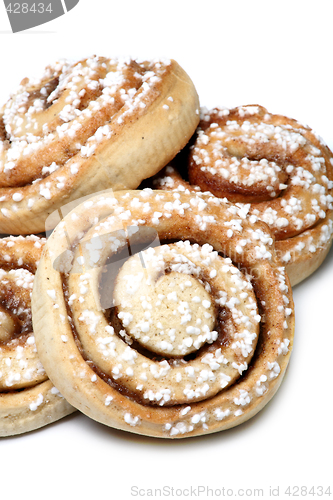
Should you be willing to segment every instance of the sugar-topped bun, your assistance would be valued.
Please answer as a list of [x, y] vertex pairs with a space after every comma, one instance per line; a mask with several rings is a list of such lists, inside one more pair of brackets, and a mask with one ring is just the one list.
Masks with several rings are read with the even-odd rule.
[[173, 60], [136, 61], [128, 59], [110, 59], [96, 56], [73, 63], [65, 60], [47, 67], [40, 79], [24, 79], [18, 89], [0, 110], [0, 233], [15, 234], [43, 233], [45, 220], [54, 210], [61, 209], [62, 205], [80, 197], [108, 188], [118, 189], [137, 188], [142, 180], [155, 174], [170, 161], [187, 142], [193, 133], [199, 121], [199, 102], [193, 83], [183, 69]]
[[290, 284], [284, 269], [276, 258], [273, 239], [266, 226], [254, 216], [249, 219], [241, 208], [208, 194], [185, 194], [144, 189], [100, 194], [79, 205], [59, 223], [47, 242], [37, 273], [33, 295], [33, 321], [39, 354], [50, 378], [73, 405], [92, 418], [109, 426], [145, 435], [169, 438], [179, 438], [214, 432], [240, 424], [256, 414], [272, 397], [281, 383], [292, 349], [294, 326], [294, 310]]
[[75, 409], [71, 407], [49, 380], [37, 354], [31, 315], [31, 296], [36, 268], [45, 240], [35, 236], [21, 237], [0, 238], [0, 436], [6, 436], [19, 434], [39, 428], [72, 413]]
[[270, 113], [262, 106], [254, 105], [228, 109], [202, 110], [202, 117], [188, 157], [188, 182], [182, 178], [178, 170], [168, 166], [155, 181], [155, 188], [169, 189], [209, 191], [221, 198], [225, 197], [234, 203], [240, 204], [249, 214], [253, 214], [268, 224], [276, 239], [277, 252], [286, 268], [292, 284], [297, 284], [316, 270], [325, 258], [331, 246], [333, 231], [332, 213], [333, 187], [333, 156], [330, 150], [311, 129], [290, 118]]

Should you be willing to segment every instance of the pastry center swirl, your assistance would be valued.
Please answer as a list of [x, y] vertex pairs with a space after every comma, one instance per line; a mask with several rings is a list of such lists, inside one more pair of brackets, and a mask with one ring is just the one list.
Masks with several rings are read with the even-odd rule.
[[175, 248], [164, 247], [152, 248], [144, 252], [141, 256], [137, 254], [128, 259], [119, 273], [114, 294], [118, 310], [118, 317], [126, 328], [129, 335], [133, 337], [142, 345], [148, 349], [164, 356], [175, 356], [186, 355], [202, 347], [204, 343], [216, 340], [218, 333], [214, 331], [215, 319], [215, 310], [210, 294], [205, 288], [204, 283], [200, 278], [200, 269], [196, 266], [185, 256], [176, 252]]
[[0, 286], [0, 342], [8, 342], [13, 338], [31, 330], [32, 332], [30, 295], [33, 283], [33, 275], [28, 271], [24, 269], [18, 269], [7, 271], [0, 269], [0, 276], [1, 281]]
[[0, 342], [5, 342], [9, 340], [15, 332], [16, 326], [15, 322], [11, 315], [7, 312], [1, 308], [0, 311]]

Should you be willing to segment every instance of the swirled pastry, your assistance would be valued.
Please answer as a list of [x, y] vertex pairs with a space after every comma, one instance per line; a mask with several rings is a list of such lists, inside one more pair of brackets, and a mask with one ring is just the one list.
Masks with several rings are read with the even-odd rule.
[[33, 295], [33, 319], [39, 355], [51, 379], [73, 405], [92, 418], [109, 426], [151, 436], [179, 438], [214, 432], [240, 424], [254, 415], [268, 402], [280, 385], [288, 363], [293, 342], [294, 312], [291, 288], [286, 274], [275, 255], [273, 238], [263, 222], [250, 222], [242, 209], [209, 194], [195, 195], [145, 189], [99, 195], [81, 204], [63, 219], [49, 238], [38, 269]]
[[74, 408], [69, 405], [49, 380], [37, 354], [32, 324], [31, 309], [31, 296], [36, 266], [40, 258], [44, 240], [35, 236], [25, 237], [20, 236], [0, 239], [0, 436], [6, 436], [18, 434], [39, 428], [73, 412]]
[[239, 204], [249, 213], [256, 216], [269, 225], [276, 239], [277, 252], [286, 268], [292, 284], [297, 284], [316, 270], [324, 260], [331, 246], [333, 230], [332, 216], [333, 172], [333, 157], [331, 151], [310, 128], [284, 116], [271, 114], [262, 106], [245, 106], [232, 109], [214, 109], [210, 111], [203, 110], [201, 120], [188, 159], [188, 183], [175, 169], [169, 168], [155, 180], [155, 187], [166, 189], [199, 189], [212, 192], [215, 196], [228, 198], [231, 202]]
[[106, 188], [121, 189], [127, 188], [136, 189], [142, 180], [153, 175], [166, 165], [187, 142], [193, 133], [199, 121], [199, 109], [197, 93], [189, 77], [175, 61], [139, 61], [92, 57], [75, 63], [62, 61], [48, 67], [40, 79], [24, 79], [18, 89], [0, 111], [0, 232], [10, 234], [30, 234], [44, 231], [44, 221], [50, 213], [73, 200]]

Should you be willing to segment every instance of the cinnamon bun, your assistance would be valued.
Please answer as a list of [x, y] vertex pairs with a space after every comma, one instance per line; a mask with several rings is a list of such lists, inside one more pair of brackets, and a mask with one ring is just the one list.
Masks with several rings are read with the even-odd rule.
[[294, 307], [289, 279], [275, 254], [273, 238], [266, 225], [253, 216], [249, 218], [242, 208], [208, 194], [189, 194], [146, 189], [101, 194], [79, 205], [60, 222], [48, 240], [37, 271], [32, 302], [33, 320], [38, 352], [50, 378], [70, 403], [90, 417], [109, 426], [144, 435], [168, 438], [182, 438], [219, 431], [242, 423], [257, 413], [272, 397], [281, 383], [291, 354], [294, 328]]
[[73, 412], [74, 408], [70, 406], [50, 381], [38, 357], [32, 325], [31, 308], [31, 296], [36, 266], [40, 258], [44, 240], [36, 236], [24, 237], [20, 236], [0, 239], [0, 436], [14, 435], [36, 429], [55, 421]]
[[74, 63], [64, 60], [48, 67], [40, 79], [24, 79], [17, 91], [0, 110], [0, 232], [7, 234], [27, 234], [43, 232], [45, 219], [55, 210], [75, 199], [108, 188], [114, 189], [137, 188], [142, 180], [153, 175], [169, 162], [187, 142], [193, 133], [199, 121], [199, 110], [198, 97], [192, 81], [181, 67], [173, 60], [136, 61], [128, 59], [110, 59], [95, 56]]
[[308, 127], [290, 118], [270, 113], [262, 106], [253, 105], [227, 109], [203, 110], [200, 123], [188, 156], [188, 180], [175, 168], [166, 168], [155, 180], [154, 188], [209, 191], [219, 197], [225, 197], [248, 212], [268, 224], [276, 239], [276, 250], [288, 272], [292, 285], [295, 285], [310, 275], [321, 265], [331, 247], [333, 231], [332, 211], [333, 191], [333, 157], [331, 152], [321, 139]]

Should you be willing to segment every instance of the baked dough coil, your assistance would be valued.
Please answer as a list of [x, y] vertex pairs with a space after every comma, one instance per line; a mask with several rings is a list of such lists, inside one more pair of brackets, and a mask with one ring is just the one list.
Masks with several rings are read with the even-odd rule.
[[184, 194], [145, 189], [101, 194], [79, 205], [60, 222], [48, 240], [38, 269], [33, 294], [33, 320], [39, 355], [49, 376], [71, 404], [93, 419], [112, 427], [150, 436], [181, 438], [219, 431], [242, 423], [254, 415], [268, 402], [280, 385], [288, 363], [293, 343], [294, 311], [291, 289], [286, 273], [275, 255], [273, 238], [263, 222], [249, 220], [242, 209], [209, 194]]
[[295, 285], [310, 275], [321, 265], [331, 246], [333, 230], [332, 216], [333, 172], [333, 157], [331, 151], [311, 129], [292, 119], [269, 113], [264, 107], [251, 105], [230, 109], [222, 109], [202, 110], [201, 120], [187, 159], [188, 165], [188, 181], [174, 168], [167, 168], [155, 181], [155, 188], [186, 190], [199, 189], [210, 192], [219, 197], [226, 197], [230, 201], [241, 205], [249, 214], [253, 214], [268, 224], [276, 239], [276, 250], [288, 272], [292, 285]]
[[108, 188], [114, 189], [137, 188], [142, 180], [153, 175], [169, 162], [187, 142], [193, 133], [199, 121], [199, 102], [193, 83], [183, 69], [173, 60], [138, 61], [92, 57], [72, 64], [65, 60], [48, 67], [40, 79], [24, 79], [18, 89], [0, 111], [0, 233], [13, 234], [29, 234], [43, 232], [45, 219], [51, 213], [77, 198]]
[[44, 240], [35, 236], [25, 237], [20, 236], [0, 239], [0, 436], [6, 436], [19, 434], [39, 428], [73, 412], [74, 408], [69, 405], [49, 380], [38, 357], [32, 326], [31, 307], [31, 296], [36, 266], [40, 258]]

